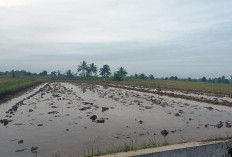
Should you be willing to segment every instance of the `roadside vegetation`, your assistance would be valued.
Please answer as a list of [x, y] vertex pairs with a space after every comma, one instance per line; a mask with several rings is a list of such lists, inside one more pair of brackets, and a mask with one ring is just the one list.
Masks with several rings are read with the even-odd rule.
[[[154, 148], [159, 147], [170, 145], [169, 144], [165, 139], [163, 143], [159, 143], [159, 145], [156, 141], [155, 138], [152, 138], [148, 140], [143, 142], [141, 145], [138, 145], [136, 141], [131, 140], [120, 145], [116, 146], [112, 145], [111, 148], [108, 149], [104, 151], [100, 151], [99, 149], [95, 150], [93, 149], [89, 149], [81, 155], [78, 155], [78, 157], [86, 157], [101, 156], [105, 155], [114, 154], [122, 152], [134, 151], [142, 149]], [[54, 157], [61, 157], [59, 153], [55, 153], [51, 156]]]

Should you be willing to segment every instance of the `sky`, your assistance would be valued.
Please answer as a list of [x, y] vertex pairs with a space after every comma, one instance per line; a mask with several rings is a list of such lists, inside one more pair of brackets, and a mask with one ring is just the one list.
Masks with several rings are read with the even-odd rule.
[[84, 60], [90, 63], [95, 63], [99, 68], [106, 64], [110, 65], [112, 71], [116, 70], [120, 67], [125, 67], [129, 74], [139, 73], [152, 74], [156, 77], [164, 77], [173, 76], [199, 78], [203, 76], [210, 77], [218, 77], [224, 75], [228, 78], [232, 73], [232, 1], [227, 0], [137, 0], [0, 0], [0, 71], [23, 70], [34, 72], [61, 70], [63, 73], [69, 69], [75, 72], [80, 62]]

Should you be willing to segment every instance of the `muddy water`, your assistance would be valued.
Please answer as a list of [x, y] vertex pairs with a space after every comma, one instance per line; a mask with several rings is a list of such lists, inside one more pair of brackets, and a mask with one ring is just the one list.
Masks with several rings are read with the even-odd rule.
[[[189, 96], [198, 99], [202, 98], [207, 101], [208, 100], [209, 100], [226, 103], [232, 103], [232, 99], [231, 95], [216, 94], [212, 93], [205, 93], [193, 91], [181, 90], [167, 89], [158, 90], [153, 88], [143, 87], [132, 86], [124, 85], [120, 85], [110, 84], [108, 85], [115, 86], [122, 88], [128, 88], [138, 90], [142, 90], [140, 89], [150, 92], [158, 92], [158, 91], [165, 94], [173, 94], [179, 96]], [[229, 106], [228, 104], [227, 106]]]
[[[55, 151], [65, 156], [81, 154], [90, 150], [102, 150], [128, 142], [132, 140], [139, 146], [146, 140], [155, 139], [157, 143], [161, 143], [165, 140], [171, 143], [205, 140], [210, 138], [232, 136], [232, 130], [231, 126], [232, 118], [232, 108], [223, 106], [219, 106], [176, 98], [170, 98], [170, 97], [117, 88], [109, 88], [97, 85], [60, 83], [51, 83], [39, 87], [11, 101], [0, 106], [0, 119], [12, 120], [6, 124], [0, 123], [0, 156], [9, 157], [15, 156], [20, 157], [28, 157], [32, 156], [31, 147], [38, 147], [38, 157], [50, 157]], [[168, 130], [168, 135], [164, 137], [160, 134], [163, 129]], [[15, 110], [9, 110], [18, 103], [18, 108]], [[94, 115], [98, 116], [94, 121], [89, 118]]]

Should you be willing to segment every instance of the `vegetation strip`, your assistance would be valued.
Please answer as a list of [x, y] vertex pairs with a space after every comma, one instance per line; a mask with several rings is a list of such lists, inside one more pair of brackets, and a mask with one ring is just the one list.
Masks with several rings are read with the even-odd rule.
[[[119, 153], [137, 151], [135, 152], [140, 151], [140, 152], [145, 149], [153, 148], [168, 148], [162, 146], [172, 146], [171, 149], [165, 149], [168, 150], [178, 149], [182, 148], [181, 145], [184, 144], [184, 148], [194, 146], [194, 147], [204, 145], [215, 143], [231, 141], [232, 139], [232, 137], [226, 137], [222, 138], [212, 138], [207, 140], [192, 142], [180, 142], [176, 144], [171, 144], [171, 145], [165, 140], [163, 143], [159, 144], [158, 145], [155, 139], [149, 139], [148, 141], [144, 141], [140, 147], [136, 147], [136, 141], [135, 143], [132, 139], [128, 144], [128, 142], [123, 144], [116, 147], [113, 145], [112, 144], [112, 148], [108, 149], [103, 152], [99, 150], [98, 149], [95, 153], [93, 149], [89, 149], [82, 155], [78, 155], [78, 157], [85, 157], [104, 156], [117, 155]], [[57, 153], [57, 152], [53, 154], [52, 157], [61, 157], [60, 153]], [[151, 150], [154, 151], [153, 149]]]
[[36, 79], [34, 80], [22, 79], [19, 79], [15, 80], [9, 80], [1, 81], [4, 83], [0, 84], [0, 103], [1, 103], [8, 100], [20, 92], [24, 91], [25, 90], [38, 85], [44, 82], [43, 80]]
[[[123, 152], [135, 151], [143, 149], [154, 148], [165, 146], [168, 146], [169, 144], [166, 140], [162, 143], [158, 144], [157, 143], [155, 139], [154, 137], [152, 140], [152, 138], [148, 140], [143, 142], [140, 146], [135, 146], [138, 144], [132, 140], [131, 140], [128, 142], [124, 142], [126, 143], [116, 146], [112, 145], [112, 147], [104, 151], [100, 151], [98, 148], [97, 151], [94, 151], [94, 149], [89, 149], [82, 155], [78, 155], [78, 157], [87, 157], [102, 156], [107, 155], [114, 154], [118, 153]], [[52, 157], [61, 157], [59, 153], [58, 154], [57, 152], [53, 154]]]

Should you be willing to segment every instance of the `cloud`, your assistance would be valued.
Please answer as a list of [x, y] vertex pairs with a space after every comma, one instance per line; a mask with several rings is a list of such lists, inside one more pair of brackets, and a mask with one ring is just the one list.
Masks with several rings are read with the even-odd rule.
[[198, 1], [182, 0], [178, 1], [148, 0], [127, 0], [123, 1], [111, 0], [100, 0], [96, 1], [84, 0], [33, 0], [27, 1], [22, 0], [6, 1], [0, 0], [0, 17], [1, 21], [0, 30], [0, 61], [1, 70], [9, 70], [16, 67], [38, 72], [46, 68], [49, 70], [73, 68], [82, 60], [86, 60], [90, 62], [95, 62], [100, 66], [105, 63], [112, 65], [113, 69], [123, 66], [127, 68], [130, 73], [140, 72], [155, 73], [160, 76], [177, 74], [184, 76], [221, 75], [222, 73], [229, 75], [232, 62], [231, 50], [232, 20], [230, 7], [232, 2], [223, 0], [219, 1], [214, 0]]

